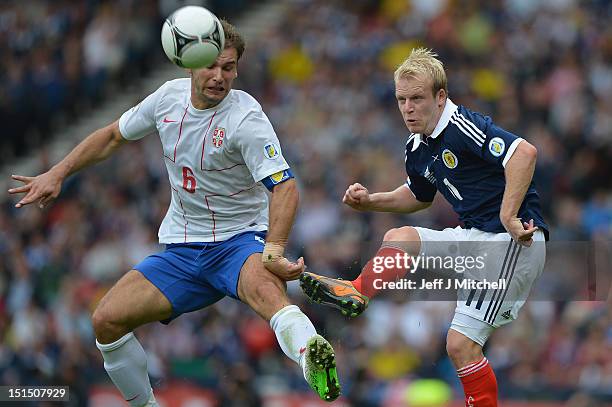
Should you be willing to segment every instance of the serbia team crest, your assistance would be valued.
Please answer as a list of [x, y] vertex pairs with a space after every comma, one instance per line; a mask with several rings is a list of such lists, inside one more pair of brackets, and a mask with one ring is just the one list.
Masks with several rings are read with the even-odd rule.
[[212, 138], [213, 145], [218, 148], [222, 145], [225, 134], [225, 128], [218, 127], [214, 129], [214, 130]]

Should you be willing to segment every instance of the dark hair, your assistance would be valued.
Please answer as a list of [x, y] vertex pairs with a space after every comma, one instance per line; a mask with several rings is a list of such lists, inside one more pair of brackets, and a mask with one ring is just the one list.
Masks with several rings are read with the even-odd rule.
[[235, 48], [237, 51], [238, 61], [244, 52], [246, 46], [243, 38], [239, 32], [237, 31], [236, 27], [224, 19], [221, 19], [221, 23], [224, 31], [225, 43], [225, 48]]

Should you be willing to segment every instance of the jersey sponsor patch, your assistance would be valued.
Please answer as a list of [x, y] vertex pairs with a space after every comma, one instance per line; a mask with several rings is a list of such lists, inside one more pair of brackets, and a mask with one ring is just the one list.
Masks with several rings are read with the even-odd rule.
[[212, 138], [213, 145], [219, 149], [222, 145], [225, 134], [225, 128], [219, 127], [218, 127], [214, 129], [214, 130]]
[[448, 149], [444, 149], [442, 153], [444, 163], [447, 168], [452, 169], [456, 168], [458, 164], [458, 159], [454, 153]]
[[264, 146], [264, 153], [267, 159], [276, 159], [279, 155], [279, 150], [278, 146], [274, 143], [269, 143]]
[[489, 150], [493, 156], [497, 157], [501, 156], [504, 152], [505, 148], [505, 143], [503, 139], [499, 137], [495, 137], [490, 140], [489, 145]]

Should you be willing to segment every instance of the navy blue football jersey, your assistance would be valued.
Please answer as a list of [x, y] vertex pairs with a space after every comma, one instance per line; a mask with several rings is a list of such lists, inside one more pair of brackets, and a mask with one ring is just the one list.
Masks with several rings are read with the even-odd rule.
[[[494, 124], [490, 118], [456, 105], [448, 98], [444, 111], [433, 133], [428, 137], [412, 133], [406, 145], [406, 159], [407, 185], [419, 201], [431, 202], [438, 190], [453, 207], [466, 227], [494, 233], [506, 232], [499, 218], [500, 210], [505, 187], [504, 167], [522, 139]], [[548, 240], [548, 227], [542, 218], [539, 198], [532, 181], [518, 214], [519, 218], [526, 222], [533, 219], [536, 226], [543, 230]]]

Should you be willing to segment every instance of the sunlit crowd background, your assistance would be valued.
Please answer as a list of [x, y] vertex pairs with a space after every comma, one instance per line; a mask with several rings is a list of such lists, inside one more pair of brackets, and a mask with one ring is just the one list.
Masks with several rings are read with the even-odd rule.
[[[363, 242], [378, 242], [389, 228], [407, 224], [438, 228], [457, 225], [457, 218], [439, 195], [430, 210], [414, 215], [365, 214], [344, 207], [340, 200], [349, 183], [360, 182], [372, 191], [391, 190], [404, 182], [404, 146], [408, 135], [395, 104], [392, 71], [414, 46], [433, 47], [446, 65], [451, 100], [491, 116], [499, 125], [527, 139], [539, 149], [535, 180], [553, 241], [608, 244], [612, 237], [612, 21], [612, 3], [605, 0], [520, 0], [491, 2], [483, 0], [333, 0], [292, 0], [285, 17], [248, 42], [236, 85], [257, 97], [274, 125], [287, 158], [300, 184], [300, 212], [291, 236], [290, 256], [304, 255], [310, 271], [353, 279], [370, 252], [363, 252]], [[92, 386], [110, 384], [94, 341], [89, 315], [102, 295], [125, 272], [144, 257], [162, 249], [157, 243], [157, 229], [166, 211], [170, 194], [158, 138], [154, 136], [127, 146], [107, 162], [66, 180], [61, 198], [49, 209], [14, 209], [15, 198], [0, 194], [0, 385], [70, 385], [72, 405], [87, 405]], [[45, 147], [76, 117], [92, 114], [129, 84], [135, 85], [164, 60], [158, 37], [169, 1], [29, 1], [0, 2], [0, 122], [3, 126], [0, 149], [2, 167], [34, 154], [42, 172], [51, 166]], [[547, 400], [555, 405], [598, 406], [612, 402], [612, 306], [606, 300], [608, 287], [598, 286], [596, 298], [579, 297], [527, 303], [518, 321], [494, 333], [484, 351], [496, 370], [501, 396], [507, 400]], [[221, 406], [262, 406], [271, 394], [309, 392], [298, 368], [282, 354], [268, 325], [236, 301], [225, 299], [221, 305], [181, 317], [169, 325], [151, 324], [136, 331], [148, 355], [153, 386], [161, 388], [178, 380], [208, 389]], [[451, 301], [418, 302], [398, 293], [373, 302], [364, 316], [350, 321], [325, 308], [308, 303], [293, 282], [290, 294], [336, 346], [345, 404], [357, 406], [409, 405], [403, 391], [420, 379], [437, 378], [461, 401], [461, 386], [445, 353], [445, 337], [455, 304]], [[218, 16], [246, 18], [255, 2], [243, 1], [208, 3]]]

